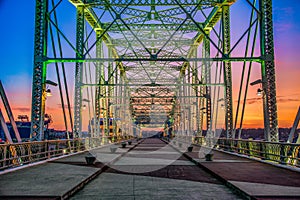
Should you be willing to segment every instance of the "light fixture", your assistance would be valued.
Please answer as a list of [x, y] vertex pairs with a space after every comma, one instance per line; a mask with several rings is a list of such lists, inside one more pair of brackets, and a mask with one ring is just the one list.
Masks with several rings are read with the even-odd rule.
[[48, 88], [46, 91], [46, 96], [50, 97], [51, 96], [52, 96], [51, 90]]
[[[49, 85], [53, 86], [57, 86], [57, 83], [54, 82], [49, 80], [46, 80], [45, 83], [45, 85]], [[47, 97], [53, 96], [52, 95], [50, 87], [49, 89], [48, 86], [47, 87], [47, 88], [45, 92]]]
[[257, 91], [257, 96], [261, 96], [263, 91], [262, 89], [258, 88]]
[[88, 106], [84, 105], [82, 107], [83, 110], [86, 110], [86, 107]]
[[221, 109], [224, 110], [225, 108], [224, 104], [221, 104]]

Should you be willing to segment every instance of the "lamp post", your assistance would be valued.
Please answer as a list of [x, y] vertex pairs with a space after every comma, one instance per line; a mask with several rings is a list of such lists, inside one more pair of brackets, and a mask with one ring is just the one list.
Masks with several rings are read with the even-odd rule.
[[[43, 130], [41, 130], [40, 135], [38, 139], [39, 140], [49, 139], [48, 138], [48, 130], [50, 121], [47, 114], [45, 114], [45, 102], [43, 105], [43, 111], [42, 115], [43, 117], [41, 122], [40, 123], [44, 124], [40, 127], [43, 127]], [[52, 86], [56, 87], [58, 84], [50, 80], [46, 80], [44, 84], [45, 84], [46, 87], [45, 88], [43, 94], [45, 101], [47, 98], [52, 96], [52, 92], [50, 88], [49, 89], [49, 85]], [[46, 135], [45, 137], [45, 133], [46, 131]]]
[[257, 89], [257, 96], [261, 96], [263, 101], [263, 106], [264, 122], [264, 136], [265, 140], [269, 141], [270, 136], [269, 129], [269, 120], [267, 119], [268, 115], [268, 110], [266, 102], [266, 97], [265, 92], [263, 87], [263, 83], [262, 79], [259, 79], [255, 81], [250, 83], [251, 86], [254, 86], [260, 84], [260, 88]]
[[[94, 126], [95, 125], [91, 126], [91, 115], [90, 104], [90, 100], [88, 99], [83, 98], [82, 101], [82, 102], [86, 102], [88, 105], [88, 110], [89, 122], [91, 134], [92, 136], [94, 132]], [[86, 110], [87, 109], [87, 105], [85, 104], [82, 105], [82, 110]]]

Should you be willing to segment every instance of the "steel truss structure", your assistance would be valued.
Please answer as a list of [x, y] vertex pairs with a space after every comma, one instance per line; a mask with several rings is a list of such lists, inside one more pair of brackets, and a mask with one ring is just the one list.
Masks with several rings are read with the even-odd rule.
[[[60, 93], [60, 97], [66, 130], [72, 129], [75, 137], [81, 137], [82, 129], [87, 130], [87, 124], [83, 121], [88, 121], [89, 131], [93, 137], [123, 134], [138, 134], [143, 127], [154, 128], [164, 128], [166, 134], [184, 134], [201, 136], [204, 132], [216, 136], [218, 129], [225, 129], [227, 138], [239, 138], [243, 125], [243, 121], [252, 66], [259, 66], [261, 70], [261, 80], [263, 95], [265, 134], [267, 141], [278, 141], [273, 34], [272, 9], [272, 0], [180, 0], [36, 0], [35, 46], [32, 97], [32, 127], [31, 136], [33, 140], [43, 140], [46, 81], [48, 68], [55, 66]], [[66, 5], [72, 6], [70, 10], [76, 18], [76, 29], [66, 30], [59, 22], [60, 13]], [[74, 94], [73, 117], [71, 112], [70, 91], [67, 80], [65, 66], [74, 63]], [[235, 68], [242, 68], [236, 109], [233, 102], [233, 85], [232, 78]], [[238, 21], [235, 6], [241, 6], [238, 12], [241, 16]], [[83, 109], [88, 105], [88, 114], [83, 115]], [[238, 28], [234, 22], [240, 24]]]

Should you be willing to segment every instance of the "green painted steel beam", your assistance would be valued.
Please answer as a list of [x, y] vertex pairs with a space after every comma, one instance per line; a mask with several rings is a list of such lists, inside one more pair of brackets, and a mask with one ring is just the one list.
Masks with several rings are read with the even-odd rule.
[[263, 102], [265, 130], [265, 139], [268, 141], [279, 142], [278, 123], [277, 111], [276, 88], [275, 69], [274, 52], [273, 19], [272, 0], [259, 0], [260, 9], [261, 13], [260, 22], [261, 36], [260, 34], [261, 40], [261, 54], [264, 59], [263, 60], [261, 68], [263, 92]]
[[[130, 27], [131, 30], [137, 31], [150, 32], [154, 30], [159, 33], [159, 32], [163, 33], [166, 30], [173, 31], [177, 30], [177, 29], [180, 24], [165, 24], [153, 23], [151, 24], [128, 24], [128, 27]], [[111, 25], [111, 23], [103, 23], [103, 27], [104, 29], [109, 27], [110, 25], [109, 32], [115, 33], [122, 32], [128, 32], [128, 28], [125, 25]], [[186, 25], [182, 25], [178, 30], [179, 31], [184, 31], [187, 33], [195, 32], [199, 30], [197, 26], [193, 24], [184, 24]], [[202, 23], [198, 23], [199, 26], [202, 26]]]
[[[81, 102], [82, 96], [82, 91], [81, 86], [83, 79], [83, 63], [81, 62], [76, 62], [75, 65], [75, 85], [74, 100], [75, 98], [74, 105], [74, 136], [77, 137], [81, 137], [82, 125], [82, 117], [81, 113], [82, 107], [82, 100]], [[78, 53], [76, 55], [77, 58], [81, 58], [83, 56], [84, 52], [84, 32], [85, 28], [84, 23], [84, 18], [85, 14], [84, 9], [86, 9], [82, 6], [77, 6], [76, 30], [76, 48]]]
[[32, 97], [31, 120], [31, 135], [30, 133], [31, 140], [44, 140], [44, 125], [45, 103], [46, 95], [45, 93], [46, 89], [46, 85], [47, 63], [43, 60], [38, 59], [47, 55], [47, 25], [46, 14], [44, 14], [48, 12], [48, 0], [36, 0], [35, 17], [35, 26], [34, 49], [34, 63], [33, 72], [32, 93]]
[[[149, 61], [158, 62], [184, 62], [203, 61], [208, 60], [207, 58], [148, 58], [150, 57], [144, 58], [85, 58], [87, 59], [81, 58], [48, 58], [44, 57], [44, 58], [39, 60], [43, 60], [49, 64], [51, 63], [62, 62], [70, 63], [75, 62], [79, 62], [83, 63], [88, 62], [105, 62], [109, 61], [114, 62], [137, 62], [142, 61], [151, 62]], [[238, 62], [258, 62], [258, 63], [262, 62], [262, 57], [228, 57], [226, 58], [210, 58], [208, 59], [212, 61], [217, 61], [217, 62], [221, 61]]]
[[[133, 6], [172, 6], [178, 5], [175, 1], [165, 0], [110, 0], [106, 1], [100, 0], [86, 0], [86, 1], [85, 5], [94, 7], [95, 6], [105, 6], [108, 4], [112, 6], [125, 6], [128, 4], [132, 5]], [[214, 4], [220, 3], [221, 0], [205, 0], [201, 2], [200, 6], [206, 7], [210, 7], [216, 5]], [[195, 6], [199, 4], [199, 0], [181, 0], [178, 2], [182, 5], [187, 6], [191, 6], [191, 5]], [[76, 0], [72, 0], [74, 1], [81, 2], [81, 1]]]

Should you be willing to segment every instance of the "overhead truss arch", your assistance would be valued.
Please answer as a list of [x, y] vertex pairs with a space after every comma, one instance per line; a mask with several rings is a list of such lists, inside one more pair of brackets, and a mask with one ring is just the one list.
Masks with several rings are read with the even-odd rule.
[[[228, 138], [240, 137], [235, 131], [242, 129], [252, 65], [261, 67], [260, 77], [263, 92], [265, 136], [269, 141], [278, 141], [273, 37], [271, 0], [247, 0], [243, 1], [227, 0], [71, 0], [36, 0], [35, 52], [32, 101], [32, 139], [43, 140], [43, 116], [45, 112], [45, 97], [47, 68], [54, 64], [63, 67], [64, 63], [75, 63], [73, 118], [68, 121], [74, 121], [73, 130], [74, 137], [81, 137], [83, 131], [87, 131], [94, 137], [105, 137], [123, 134], [136, 134], [131, 131], [148, 127], [162, 129], [168, 134], [188, 134], [192, 135], [215, 134], [218, 129], [224, 129]], [[57, 20], [60, 6], [74, 5], [77, 12], [76, 27], [76, 40], [72, 39], [74, 32], [62, 31]], [[232, 17], [238, 10], [233, 8], [239, 4], [248, 5], [243, 26], [232, 30], [236, 22]], [[239, 87], [233, 85], [233, 72], [236, 68], [243, 68], [243, 73], [239, 75], [241, 80]], [[74, 56], [64, 56], [62, 41], [74, 52]], [[88, 114], [83, 114], [83, 106], [88, 106]], [[237, 103], [233, 96], [238, 93]], [[71, 102], [67, 102], [69, 111]], [[61, 94], [63, 97], [70, 94]]]

